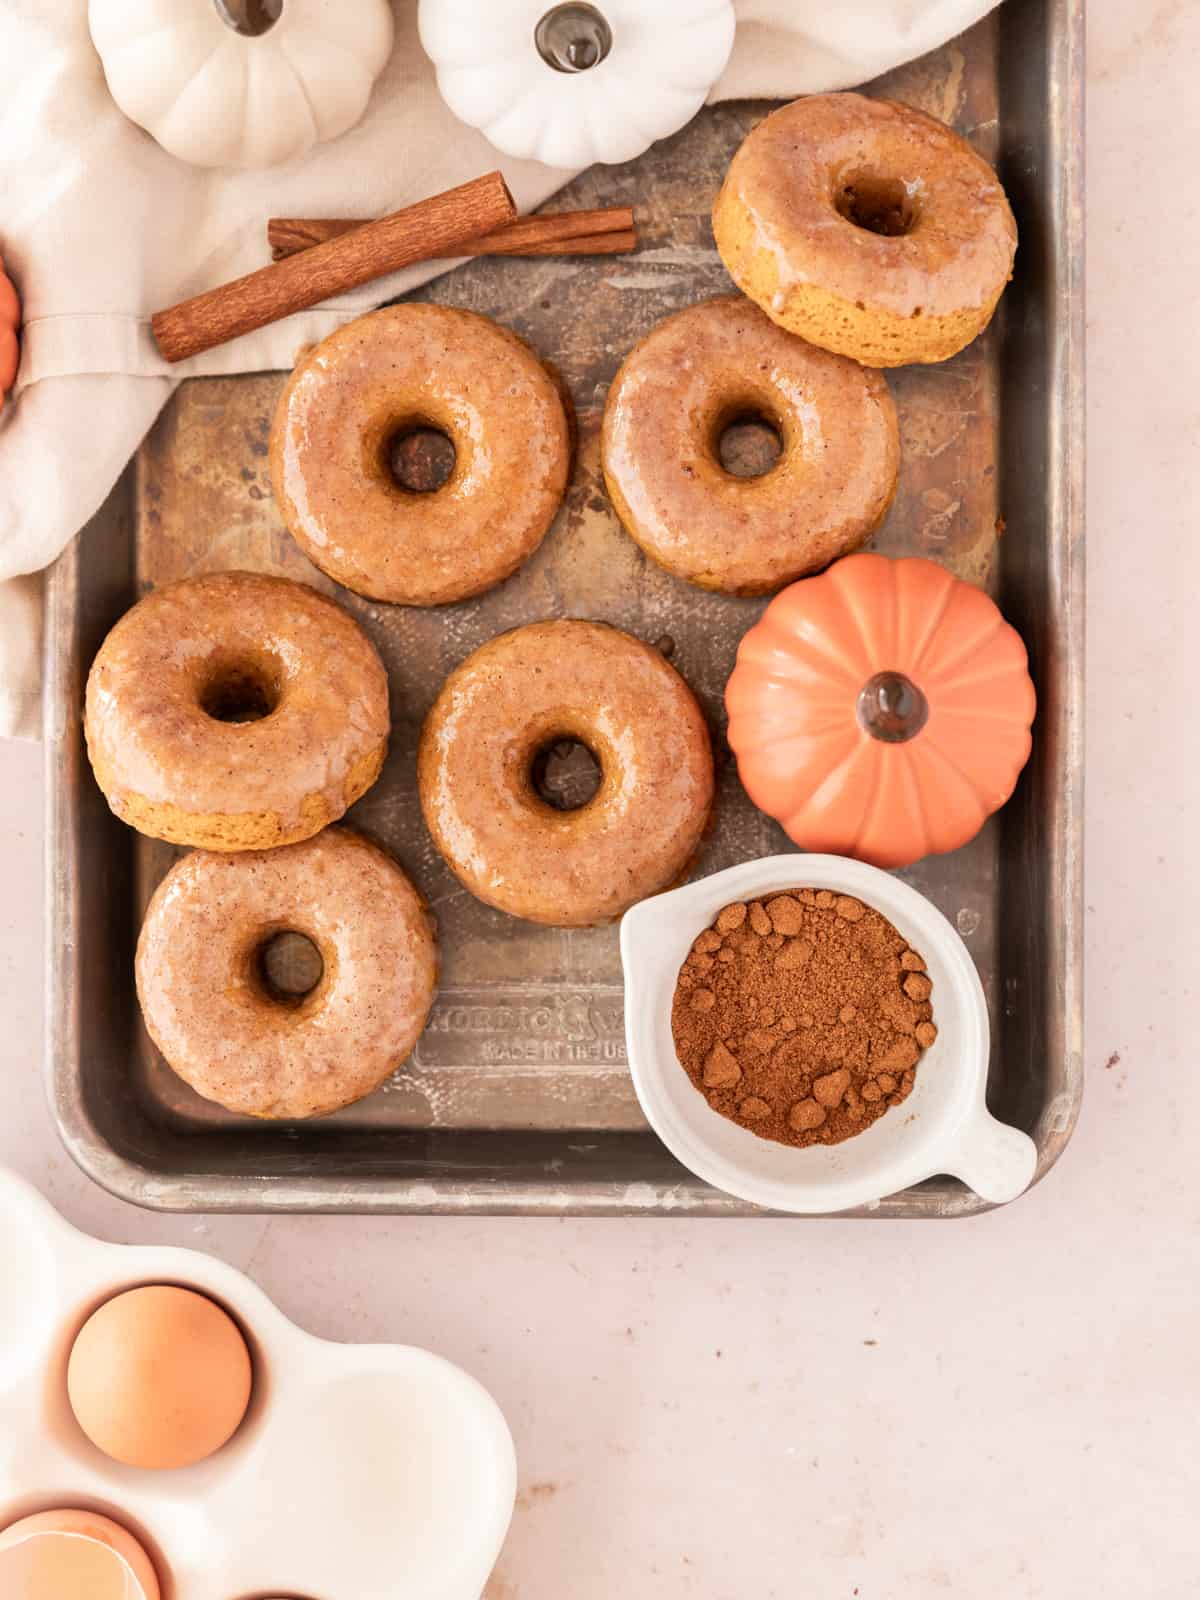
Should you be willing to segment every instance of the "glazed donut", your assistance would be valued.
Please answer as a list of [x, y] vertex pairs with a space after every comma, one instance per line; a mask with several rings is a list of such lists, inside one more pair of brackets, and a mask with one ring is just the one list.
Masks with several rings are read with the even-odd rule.
[[[327, 337], [304, 355], [287, 382], [275, 414], [269, 443], [274, 496], [288, 528], [310, 559], [340, 584], [378, 601], [426, 606], [458, 601], [487, 590], [509, 576], [537, 549], [561, 502], [569, 472], [569, 425], [557, 384], [523, 339], [481, 315], [429, 304], [403, 304], [365, 315]], [[391, 473], [388, 451], [395, 440], [421, 427], [442, 431], [454, 446], [455, 462], [448, 480], [432, 493], [403, 488]]]
[[[436, 991], [437, 955], [432, 919], [408, 877], [382, 849], [347, 828], [332, 828], [309, 840], [279, 850], [234, 856], [195, 851], [178, 862], [161, 882], [148, 908], [135, 954], [137, 990], [147, 1030], [170, 1067], [198, 1093], [234, 1112], [262, 1118], [306, 1118], [330, 1113], [372, 1092], [411, 1052], [425, 1024]], [[298, 999], [272, 990], [261, 955], [273, 937], [285, 930], [307, 935], [320, 955], [324, 968], [315, 988]]]
[[990, 165], [946, 124], [908, 106], [847, 92], [803, 98], [771, 114], [752, 131], [733, 158], [713, 211], [717, 247], [735, 283], [780, 325], [816, 344], [874, 367], [943, 361], [964, 347], [986, 326], [1011, 274], [1017, 239], [1016, 225], [1003, 189]]
[[[883, 520], [895, 491], [901, 453], [895, 409], [884, 376], [792, 337], [741, 296], [730, 296], [690, 307], [660, 322], [628, 355], [609, 392], [602, 430], [602, 463], [608, 489], [623, 524], [646, 553], [676, 575], [705, 588], [746, 595], [772, 591], [858, 547]], [[737, 478], [723, 468], [718, 453], [719, 438], [730, 423], [752, 415], [767, 419], [781, 438], [782, 452], [775, 466], [757, 478]]]
[[[450, 675], [425, 722], [419, 746], [418, 785], [425, 820], [438, 849], [464, 885], [478, 898], [516, 917], [559, 926], [585, 926], [614, 920], [639, 899], [667, 888], [681, 877], [699, 848], [712, 810], [714, 783], [710, 741], [701, 709], [680, 674], [651, 647], [611, 626], [581, 619], [534, 623], [501, 635], [478, 649]], [[532, 779], [539, 756], [561, 740], [576, 740], [591, 750], [601, 770], [600, 787], [589, 801], [575, 810], [557, 810], [539, 796]]]
[[273, 848], [308, 837], [339, 816], [375, 782], [384, 761], [389, 733], [388, 688], [384, 667], [365, 633], [337, 605], [303, 585], [265, 575], [231, 571], [182, 581], [145, 595], [111, 630], [93, 663], [86, 689], [85, 734], [95, 778], [115, 814], [140, 832], [176, 843], [223, 851]]

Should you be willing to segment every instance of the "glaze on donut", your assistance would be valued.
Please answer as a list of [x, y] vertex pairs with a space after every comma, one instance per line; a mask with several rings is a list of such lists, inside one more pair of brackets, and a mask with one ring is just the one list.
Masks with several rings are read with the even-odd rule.
[[[409, 1056], [424, 1026], [436, 991], [437, 955], [432, 919], [408, 877], [383, 850], [348, 828], [331, 828], [310, 840], [278, 850], [231, 855], [197, 851], [180, 860], [163, 880], [150, 903], [137, 945], [137, 989], [147, 1030], [168, 1063], [196, 1092], [236, 1113], [265, 1118], [305, 1118], [327, 1114], [372, 1092]], [[307, 935], [320, 955], [324, 969], [314, 989], [298, 1000], [275, 994], [264, 975], [260, 953], [271, 938], [286, 929]]]
[[[375, 600], [425, 606], [458, 601], [483, 592], [512, 574], [537, 548], [554, 518], [566, 487], [570, 455], [569, 424], [556, 382], [523, 339], [481, 315], [435, 305], [405, 304], [369, 313], [335, 332], [304, 354], [288, 381], [276, 410], [269, 446], [275, 501], [292, 535], [315, 564], [341, 584]], [[415, 492], [397, 482], [388, 463], [391, 442], [418, 427], [444, 432], [454, 447], [455, 463], [447, 481], [432, 492]]]
[[[585, 926], [614, 920], [639, 899], [670, 887], [685, 873], [705, 834], [713, 802], [713, 764], [709, 736], [700, 708], [682, 677], [657, 651], [622, 631], [594, 621], [564, 620], [531, 624], [502, 635], [475, 651], [447, 680], [422, 728], [417, 775], [423, 813], [436, 846], [464, 885], [481, 900], [519, 918], [561, 926]], [[533, 771], [540, 754], [560, 740], [578, 740], [594, 754], [601, 772], [600, 786], [586, 805], [564, 812], [546, 803], [534, 788]]]
[[85, 696], [86, 743], [96, 779], [114, 813], [138, 831], [179, 844], [226, 851], [272, 848], [306, 838], [339, 817], [376, 780], [386, 755], [389, 727], [387, 673], [364, 631], [334, 603], [304, 585], [258, 573], [228, 572], [184, 580], [147, 595], [112, 628], [92, 665]]
[[[740, 295], [692, 306], [660, 322], [628, 355], [609, 392], [602, 433], [602, 460], [608, 490], [624, 526], [647, 554], [676, 575], [705, 588], [746, 595], [771, 592], [857, 548], [883, 520], [894, 494], [901, 459], [896, 411], [883, 375], [794, 338]], [[760, 417], [772, 424], [782, 444], [778, 462], [760, 477], [736, 477], [723, 468], [717, 447], [725, 427], [746, 417]]]
[[717, 247], [735, 283], [780, 325], [815, 344], [873, 366], [942, 361], [968, 345], [987, 324], [1011, 274], [1017, 239], [1012, 210], [992, 167], [949, 126], [909, 106], [852, 93], [836, 93], [802, 98], [764, 118], [733, 157], [713, 211]]

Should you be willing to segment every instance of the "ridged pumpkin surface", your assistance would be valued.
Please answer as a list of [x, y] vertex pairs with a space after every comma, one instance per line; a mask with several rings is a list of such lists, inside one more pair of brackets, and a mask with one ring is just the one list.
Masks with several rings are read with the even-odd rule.
[[[780, 593], [742, 641], [726, 691], [730, 738], [742, 782], [753, 803], [780, 822], [794, 842], [808, 850], [849, 855], [882, 867], [896, 867], [963, 845], [1008, 798], [1029, 755], [1036, 699], [1023, 642], [987, 595], [931, 561], [862, 554], [844, 558], [822, 575], [796, 582]], [[860, 695], [882, 673], [901, 674], [923, 694], [928, 710], [923, 726], [904, 742], [887, 742], [871, 734], [860, 715]]]

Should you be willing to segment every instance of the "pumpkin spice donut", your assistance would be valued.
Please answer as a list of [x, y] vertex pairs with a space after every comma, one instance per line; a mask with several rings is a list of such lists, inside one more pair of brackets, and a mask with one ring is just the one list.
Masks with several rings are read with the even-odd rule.
[[[196, 851], [179, 861], [161, 882], [148, 907], [135, 954], [137, 989], [147, 1030], [168, 1063], [196, 1092], [236, 1113], [265, 1118], [304, 1118], [328, 1114], [372, 1092], [409, 1056], [426, 1022], [436, 989], [437, 951], [432, 919], [408, 877], [382, 849], [351, 830], [339, 826], [285, 849], [232, 856]], [[288, 930], [310, 939], [321, 960], [321, 974], [312, 990], [299, 996], [277, 991], [262, 957], [273, 939]]]
[[[682, 876], [701, 844], [714, 802], [713, 761], [708, 731], [698, 704], [682, 677], [656, 650], [612, 626], [579, 619], [530, 624], [497, 637], [473, 653], [446, 681], [424, 725], [419, 746], [418, 785], [425, 820], [438, 849], [464, 885], [482, 901], [525, 920], [560, 926], [587, 926], [614, 920], [638, 900], [668, 888]], [[539, 760], [560, 741], [576, 741], [591, 751], [600, 769], [600, 784], [591, 800], [572, 810], [558, 810], [540, 796], [535, 784]]]
[[947, 124], [905, 105], [849, 92], [805, 97], [767, 116], [736, 151], [714, 206], [713, 223], [717, 247], [734, 282], [779, 324], [811, 342], [873, 366], [940, 362], [968, 345], [987, 324], [1011, 274], [1018, 234], [1009, 203], [992, 167]]
[[[742, 595], [768, 593], [858, 547], [883, 520], [894, 496], [901, 458], [896, 410], [883, 375], [789, 336], [746, 299], [731, 295], [692, 306], [661, 321], [629, 354], [610, 389], [602, 429], [602, 463], [609, 492], [625, 528], [646, 553], [671, 572], [702, 587]], [[722, 466], [718, 445], [727, 426], [752, 416], [767, 420], [780, 438], [781, 454], [774, 466], [758, 477], [736, 477]]]
[[375, 782], [384, 762], [390, 730], [387, 675], [377, 652], [358, 624], [331, 601], [304, 585], [260, 573], [228, 572], [187, 579], [148, 594], [113, 627], [95, 658], [86, 686], [85, 721], [87, 748], [97, 782], [115, 815], [141, 832], [170, 842], [221, 851], [273, 848], [306, 838], [339, 817]]
[[[336, 331], [304, 354], [283, 389], [269, 439], [274, 496], [290, 532], [313, 562], [342, 585], [378, 601], [425, 606], [455, 602], [482, 593], [511, 575], [536, 550], [554, 517], [566, 488], [570, 456], [569, 426], [557, 383], [519, 336], [476, 313], [428, 304], [403, 304], [367, 314]], [[392, 473], [389, 456], [396, 442], [422, 428], [441, 432], [453, 445], [454, 465], [446, 482], [428, 493], [405, 487]]]

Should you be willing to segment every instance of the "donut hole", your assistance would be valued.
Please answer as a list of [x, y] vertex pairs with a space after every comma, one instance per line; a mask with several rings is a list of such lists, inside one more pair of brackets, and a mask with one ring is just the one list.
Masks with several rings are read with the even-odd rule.
[[224, 659], [213, 663], [200, 688], [200, 705], [205, 714], [214, 720], [226, 723], [246, 723], [262, 720], [275, 712], [281, 697], [281, 681], [277, 672], [268, 662], [246, 659], [232, 660]]
[[298, 1007], [316, 990], [324, 977], [325, 965], [319, 949], [313, 940], [300, 931], [286, 928], [272, 932], [260, 943], [254, 953], [255, 974], [264, 995], [275, 1004], [291, 1008]]
[[744, 479], [762, 477], [774, 469], [782, 457], [784, 446], [783, 433], [777, 419], [760, 406], [750, 405], [725, 412], [718, 420], [713, 441], [714, 453], [723, 470], [731, 476]]
[[834, 201], [836, 209], [843, 218], [859, 229], [886, 237], [904, 236], [912, 232], [918, 222], [920, 213], [919, 196], [915, 188], [901, 179], [867, 171], [857, 171], [842, 179], [835, 190]]
[[551, 809], [562, 812], [578, 810], [590, 803], [600, 788], [603, 777], [602, 765], [595, 753], [585, 742], [565, 734], [546, 742], [535, 752], [530, 770], [530, 784], [537, 797]]
[[433, 493], [445, 486], [455, 469], [457, 455], [454, 443], [448, 433], [432, 423], [419, 419], [392, 430], [384, 442], [385, 467], [393, 483], [406, 493], [421, 494]]
[[223, 22], [237, 33], [249, 37], [258, 37], [268, 32], [280, 18], [285, 0], [213, 0], [214, 7]]

